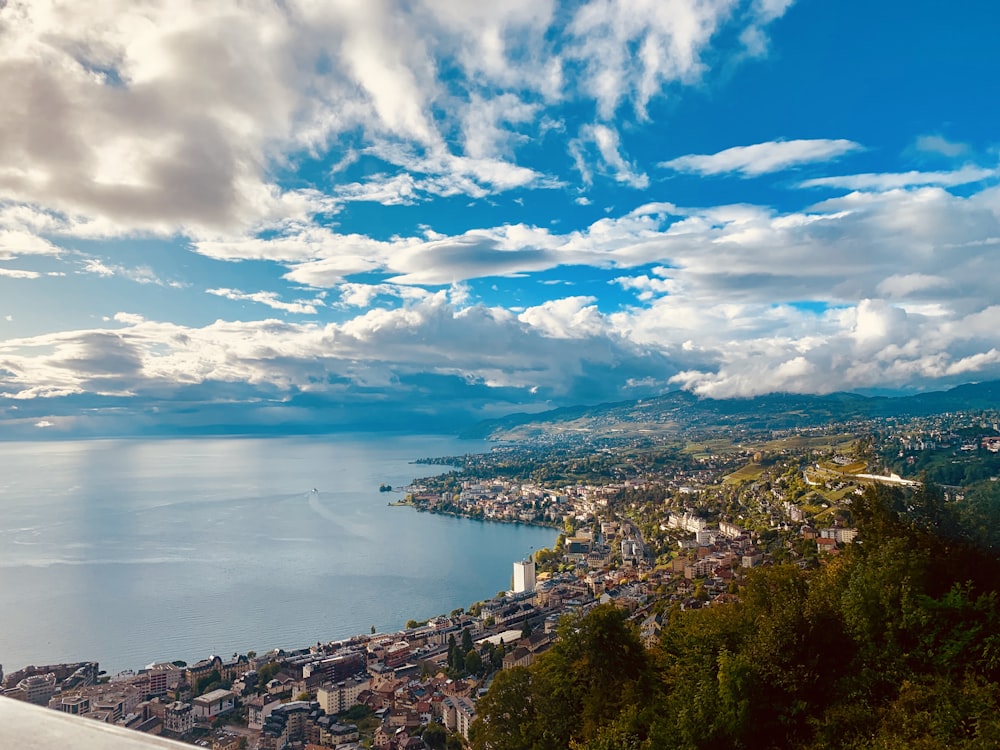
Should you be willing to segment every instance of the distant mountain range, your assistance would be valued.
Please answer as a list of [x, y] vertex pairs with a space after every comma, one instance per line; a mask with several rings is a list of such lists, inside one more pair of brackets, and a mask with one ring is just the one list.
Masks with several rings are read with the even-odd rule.
[[761, 430], [817, 426], [830, 423], [872, 418], [926, 416], [956, 411], [1000, 409], [1000, 380], [983, 383], [967, 384], [947, 390], [900, 397], [870, 396], [841, 392], [827, 395], [771, 394], [750, 398], [722, 399], [702, 398], [685, 391], [676, 391], [654, 398], [589, 406], [566, 407], [535, 414], [515, 414], [479, 423], [464, 436], [500, 439], [525, 439], [572, 435], [611, 436], [625, 434], [665, 433], [717, 428]]

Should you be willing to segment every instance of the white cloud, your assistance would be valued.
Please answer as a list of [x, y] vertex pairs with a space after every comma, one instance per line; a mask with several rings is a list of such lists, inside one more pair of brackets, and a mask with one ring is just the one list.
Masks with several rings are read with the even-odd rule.
[[278, 398], [293, 391], [308, 391], [336, 399], [340, 388], [378, 388], [393, 383], [394, 398], [404, 400], [413, 397], [407, 379], [438, 378], [450, 390], [459, 382], [491, 389], [538, 389], [549, 396], [574, 397], [580, 382], [608, 397], [618, 393], [619, 381], [604, 376], [619, 369], [648, 378], [667, 366], [661, 355], [640, 353], [616, 336], [605, 334], [587, 300], [571, 300], [540, 307], [521, 320], [506, 310], [478, 305], [455, 307], [443, 292], [388, 310], [373, 309], [339, 324], [285, 323], [279, 321], [217, 322], [201, 329], [145, 320], [113, 330], [81, 330], [0, 342], [0, 395], [23, 401], [75, 394], [134, 395], [145, 399], [164, 398], [195, 385], [204, 386], [207, 400], [213, 391], [233, 397], [232, 383], [244, 399]]
[[717, 30], [737, 4], [734, 0], [719, 0], [704, 3], [670, 2], [589, 0], [574, 11], [568, 30], [571, 42], [567, 51], [567, 58], [578, 67], [579, 87], [597, 103], [597, 113], [602, 120], [611, 120], [622, 102], [629, 101], [640, 118], [645, 116], [648, 103], [668, 85], [674, 83], [693, 83], [699, 80], [705, 68], [700, 56]]
[[12, 269], [0, 267], [0, 276], [9, 278], [22, 279], [35, 279], [40, 278], [41, 274], [34, 271]]
[[[544, 151], [546, 170], [570, 149], [583, 181], [651, 189], [631, 140], [632, 127], [679, 86], [699, 84], [710, 60], [726, 67], [767, 49], [765, 25], [787, 12], [788, 0], [586, 0], [572, 5], [551, 0], [470, 3], [457, 0], [323, 4], [222, 0], [206, 8], [157, 0], [82, 5], [8, 0], [0, 33], [0, 81], [7, 105], [0, 117], [0, 257], [26, 269], [0, 269], [3, 278], [38, 278], [54, 262], [73, 264], [94, 285], [114, 277], [169, 287], [168, 272], [131, 252], [126, 262], [102, 246], [100, 259], [73, 249], [75, 240], [157, 235], [192, 244], [191, 273], [215, 273], [210, 294], [289, 313], [341, 320], [327, 325], [270, 320], [179, 326], [121, 312], [101, 328], [0, 343], [0, 392], [24, 400], [73, 394], [155, 395], [203, 385], [209, 399], [233, 393], [278, 399], [345, 388], [435, 388], [421, 378], [480, 388], [536, 389], [547, 397], [594, 398], [670, 378], [706, 395], [924, 384], [934, 379], [998, 373], [1000, 318], [993, 281], [1000, 272], [1000, 195], [996, 170], [969, 165], [956, 170], [821, 177], [802, 184], [854, 191], [801, 210], [749, 204], [678, 206], [652, 195], [637, 209], [618, 208], [586, 226], [569, 224], [579, 210], [526, 224], [533, 196], [508, 191], [562, 188], [535, 198], [591, 201], [522, 157]], [[667, 169], [751, 177], [835, 159], [861, 150], [853, 140], [813, 139], [762, 143], [665, 161]], [[473, 279], [525, 276], [562, 267], [568, 281], [580, 266], [597, 269], [576, 288], [589, 291], [608, 279], [629, 293], [624, 307], [583, 295], [535, 304], [524, 279], [525, 295], [507, 307], [479, 305]], [[966, 147], [932, 135], [916, 139], [917, 150], [956, 158]], [[511, 219], [486, 200], [503, 192], [528, 208]], [[714, 54], [713, 42], [722, 32], [746, 48]], [[98, 312], [140, 309], [133, 298], [111, 299]], [[432, 215], [415, 205], [447, 197], [448, 215]], [[599, 183], [592, 193], [602, 206], [622, 202]], [[274, 291], [248, 291], [241, 270]], [[357, 230], [377, 210], [377, 236]], [[240, 270], [205, 259], [253, 264]]]
[[427, 231], [424, 236], [398, 236], [384, 241], [318, 227], [292, 226], [286, 236], [200, 243], [195, 247], [207, 256], [231, 260], [271, 260], [287, 265], [287, 280], [317, 288], [338, 286], [357, 273], [380, 273], [395, 285], [448, 285], [477, 278], [520, 275], [571, 265], [624, 269], [657, 265], [656, 279], [618, 282], [649, 300], [666, 293], [686, 295], [710, 304], [726, 299], [740, 301], [811, 300], [837, 304], [887, 296], [901, 304], [942, 303], [965, 310], [990, 298], [990, 272], [1000, 272], [996, 251], [1000, 235], [1000, 194], [989, 188], [963, 199], [936, 187], [873, 193], [853, 193], [815, 205], [810, 210], [781, 213], [767, 207], [749, 205], [685, 208], [667, 203], [649, 203], [620, 216], [601, 219], [584, 228], [560, 234], [548, 228], [519, 224], [470, 230], [451, 236]]
[[[614, 129], [604, 124], [590, 124], [582, 127], [578, 138], [570, 142], [570, 153], [584, 182], [590, 184], [593, 180], [593, 163], [598, 173], [611, 175], [617, 182], [636, 189], [646, 189], [649, 184], [648, 176], [639, 170], [622, 155], [619, 133]], [[594, 149], [597, 153], [589, 153]]]
[[11, 260], [19, 257], [41, 255], [60, 256], [64, 251], [50, 242], [30, 232], [0, 229], [0, 260]]
[[766, 22], [774, 20], [781, 17], [794, 2], [796, 0], [754, 0], [754, 9], [759, 18]]
[[249, 293], [245, 293], [234, 289], [220, 288], [206, 289], [207, 293], [236, 301], [250, 301], [265, 305], [274, 309], [297, 314], [316, 314], [318, 305], [323, 303], [319, 300], [299, 300], [291, 302], [283, 302], [277, 293], [264, 291]]
[[[459, 157], [449, 154], [420, 158], [405, 150], [394, 147], [372, 150], [380, 157], [409, 171], [393, 175], [379, 174], [371, 175], [363, 182], [348, 183], [337, 186], [334, 192], [339, 201], [369, 201], [389, 205], [408, 205], [433, 198], [463, 195], [478, 198], [518, 188], [534, 187], [547, 188], [559, 187], [560, 183], [531, 169], [498, 159]], [[413, 173], [427, 175], [418, 179]]]
[[547, 301], [538, 306], [528, 308], [518, 315], [518, 320], [528, 324], [548, 337], [563, 339], [583, 339], [593, 337], [600, 337], [607, 324], [596, 305], [596, 297], [578, 296]]
[[370, 177], [363, 183], [348, 183], [337, 186], [337, 197], [346, 201], [368, 201], [375, 202], [385, 205], [408, 205], [417, 201], [417, 194], [416, 182], [410, 174], [398, 174], [391, 177], [384, 175], [374, 175]]
[[[677, 290], [677, 284], [669, 278], [656, 278], [643, 274], [638, 276], [628, 276], [618, 277], [612, 280], [624, 289], [632, 289], [638, 291], [638, 300], [649, 301], [658, 296], [670, 293]], [[669, 276], [667, 269], [657, 269], [663, 276]]]
[[900, 188], [933, 185], [948, 187], [962, 185], [994, 179], [1000, 175], [1000, 168], [987, 169], [968, 165], [957, 170], [951, 171], [927, 172], [911, 171], [903, 173], [872, 173], [815, 178], [801, 182], [800, 186], [805, 188], [818, 187], [844, 188], [851, 190], [871, 190], [884, 191]]
[[96, 258], [89, 258], [84, 261], [81, 273], [92, 274], [104, 278], [121, 277], [142, 285], [151, 284], [162, 286], [178, 286], [179, 282], [162, 280], [153, 269], [147, 265], [132, 267], [126, 267], [118, 265], [109, 265]]
[[917, 138], [915, 144], [916, 150], [927, 152], [940, 154], [948, 157], [957, 157], [969, 151], [968, 145], [963, 143], [955, 142], [949, 140], [940, 135], [924, 135]]
[[877, 290], [882, 294], [889, 297], [907, 297], [913, 294], [950, 286], [949, 282], [945, 277], [918, 273], [894, 274], [878, 284]]
[[[0, 35], [0, 86], [9, 105], [0, 124], [0, 202], [63, 217], [64, 228], [80, 236], [118, 236], [137, 233], [172, 234], [240, 233], [275, 222], [307, 219], [308, 203], [280, 187], [271, 175], [303, 154], [317, 157], [340, 149], [353, 162], [357, 134], [366, 147], [402, 144], [426, 157], [427, 193], [477, 195], [519, 187], [547, 185], [544, 177], [516, 162], [518, 148], [551, 129], [546, 107], [574, 100], [592, 102], [604, 123], [624, 101], [642, 118], [649, 103], [671, 85], [697, 83], [705, 68], [701, 58], [723, 24], [752, 25], [757, 31], [783, 11], [785, 3], [759, 3], [749, 15], [734, 14], [738, 0], [652, 2], [648, 0], [590, 0], [572, 8], [554, 0], [520, 0], [491, 5], [447, 0], [335, 4], [220, 0], [209, 9], [187, 2], [110, 0], [92, 8], [65, 1], [7, 0]], [[641, 180], [641, 175], [620, 165], [611, 171], [619, 181]], [[355, 185], [343, 195], [358, 200], [378, 197]], [[401, 181], [383, 199], [407, 200]]]
[[136, 325], [145, 321], [144, 316], [135, 313], [119, 312], [112, 317], [114, 321], [130, 325]]
[[747, 178], [790, 169], [803, 164], [828, 161], [861, 149], [861, 145], [852, 141], [843, 139], [798, 139], [765, 142], [748, 146], [734, 147], [712, 154], [690, 154], [660, 163], [659, 166], [677, 171], [709, 175], [738, 173]]
[[380, 296], [387, 296], [405, 300], [415, 300], [427, 297], [430, 293], [420, 288], [386, 283], [380, 284], [344, 283], [337, 287], [340, 294], [339, 306], [347, 307], [366, 308], [370, 306], [374, 300]]

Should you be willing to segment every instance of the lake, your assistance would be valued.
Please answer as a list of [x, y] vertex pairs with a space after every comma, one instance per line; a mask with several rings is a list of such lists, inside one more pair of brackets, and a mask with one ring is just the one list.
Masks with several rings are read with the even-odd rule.
[[399, 630], [408, 619], [424, 619], [489, 597], [511, 585], [512, 563], [535, 549], [554, 544], [556, 530], [444, 517], [386, 505], [401, 493], [379, 493], [380, 483], [402, 486], [414, 478], [439, 473], [443, 467], [411, 464], [415, 458], [488, 451], [488, 443], [435, 436], [316, 437], [0, 442], [0, 662], [8, 672], [29, 664], [97, 659], [108, 673], [139, 668], [154, 661], [181, 659], [190, 662], [215, 654], [301, 647], [366, 632]]

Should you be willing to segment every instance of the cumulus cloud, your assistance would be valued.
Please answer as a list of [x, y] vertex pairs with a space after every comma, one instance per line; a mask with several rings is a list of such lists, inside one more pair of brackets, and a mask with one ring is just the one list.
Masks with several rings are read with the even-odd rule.
[[600, 337], [607, 324], [605, 319], [596, 306], [596, 297], [576, 296], [546, 302], [541, 305], [528, 308], [519, 314], [518, 319], [551, 338], [568, 339], [584, 339], [594, 337]]
[[672, 377], [673, 382], [701, 395], [713, 397], [750, 396], [773, 391], [800, 392], [825, 392], [871, 387], [900, 387], [920, 382], [957, 383], [964, 377], [989, 378], [998, 376], [995, 337], [965, 330], [977, 314], [964, 317], [952, 314], [945, 320], [910, 313], [880, 300], [863, 300], [856, 305], [827, 312], [813, 325], [811, 337], [775, 329], [766, 339], [746, 341], [733, 337], [722, 346], [720, 342], [699, 343], [703, 355], [708, 355], [713, 364], [705, 368], [685, 370]]
[[[8, 0], [0, 27], [0, 85], [8, 102], [0, 121], [0, 200], [59, 213], [92, 234], [240, 232], [248, 227], [302, 216], [303, 201], [291, 199], [274, 178], [275, 169], [300, 154], [321, 154], [360, 132], [364, 144], [381, 149], [399, 143], [424, 155], [428, 192], [476, 194], [545, 182], [514, 160], [519, 145], [539, 135], [541, 105], [568, 99], [592, 102], [604, 121], [625, 101], [640, 115], [668, 85], [695, 83], [706, 68], [700, 57], [726, 23], [764, 25], [783, 13], [785, 3], [756, 3], [748, 16], [735, 13], [739, 1], [653, 3], [646, 0], [594, 0], [571, 6], [554, 0], [505, 2], [494, 7], [448, 0], [338, 4], [246, 2], [223, 0], [206, 8], [160, 0], [139, 4], [117, 0], [92, 8], [61, 0], [50, 3]], [[342, 199], [407, 200], [405, 177], [393, 174], [381, 193], [355, 184], [342, 190]], [[458, 149], [449, 141], [455, 132], [462, 134]]]
[[618, 285], [637, 292], [645, 302], [667, 293], [693, 298], [708, 306], [727, 301], [813, 300], [829, 304], [849, 304], [863, 298], [889, 297], [902, 304], [940, 303], [966, 312], [992, 298], [991, 274], [998, 272], [995, 249], [1000, 242], [996, 188], [987, 188], [965, 199], [939, 188], [928, 187], [877, 192], [854, 192], [801, 211], [783, 212], [751, 203], [690, 209], [667, 203], [646, 204], [620, 216], [598, 220], [583, 228], [560, 234], [548, 228], [519, 224], [473, 229], [454, 235], [397, 236], [384, 241], [317, 227], [292, 227], [288, 235], [195, 245], [200, 253], [227, 260], [271, 260], [287, 266], [286, 279], [312, 287], [336, 287], [356, 273], [379, 273], [392, 284], [442, 286], [477, 278], [521, 275], [567, 266], [589, 266], [608, 269], [657, 268], [653, 277], [647, 271], [621, 276]]
[[[624, 378], [612, 376], [618, 372], [658, 377], [669, 367], [661, 355], [637, 350], [598, 324], [599, 313], [581, 299], [546, 305], [520, 319], [500, 308], [455, 306], [444, 292], [389, 310], [375, 308], [339, 324], [288, 323], [272, 320], [232, 323], [222, 321], [200, 328], [140, 320], [113, 331], [83, 330], [0, 342], [0, 395], [10, 399], [56, 398], [75, 394], [136, 395], [145, 399], [162, 398], [196, 385], [227, 399], [234, 393], [229, 384], [246, 384], [243, 399], [286, 399], [297, 393], [316, 393], [334, 401], [394, 383], [393, 394], [368, 392], [367, 398], [401, 403], [416, 393], [404, 384], [425, 377], [445, 378], [453, 390], [456, 378], [480, 394], [480, 400], [508, 388], [526, 395], [534, 388], [540, 399], [620, 395]], [[444, 392], [434, 396], [447, 400]]]
[[737, 173], [746, 178], [793, 168], [803, 164], [828, 161], [862, 149], [861, 145], [852, 141], [843, 139], [799, 139], [764, 142], [748, 146], [734, 147], [712, 154], [690, 154], [660, 163], [660, 167], [682, 172], [690, 172], [705, 175]]
[[[113, 399], [115, 404], [258, 404], [307, 412], [311, 404], [425, 405], [455, 397], [464, 405], [498, 399], [537, 406], [651, 393], [673, 384], [710, 396], [923, 384], [1000, 375], [1000, 318], [992, 281], [1000, 272], [1000, 190], [997, 170], [975, 165], [965, 146], [931, 134], [915, 139], [917, 151], [970, 162], [949, 171], [880, 172], [813, 178], [800, 185], [838, 191], [816, 205], [802, 206], [812, 193], [793, 192], [781, 208], [731, 197], [714, 206], [703, 192], [651, 194], [634, 210], [621, 189], [652, 190], [633, 135], [658, 103], [703, 80], [709, 65], [726, 53], [726, 67], [767, 51], [767, 25], [788, 11], [790, 0], [515, 0], [494, 4], [444, 0], [339, 4], [221, 0], [208, 9], [170, 2], [79, 4], [9, 0], [0, 10], [0, 223], [0, 278], [19, 294], [59, 262], [80, 274], [69, 282], [125, 291], [78, 321], [123, 309], [100, 327], [0, 341], [0, 395], [22, 404]], [[698, 175], [760, 176], [852, 156], [864, 147], [848, 139], [777, 140], [670, 159], [662, 168]], [[210, 296], [246, 304], [238, 312], [287, 318], [183, 325], [157, 320], [140, 295], [171, 293], [176, 273], [189, 273]], [[583, 292], [558, 299], [531, 296], [564, 280]], [[26, 425], [55, 417], [34, 411]]]

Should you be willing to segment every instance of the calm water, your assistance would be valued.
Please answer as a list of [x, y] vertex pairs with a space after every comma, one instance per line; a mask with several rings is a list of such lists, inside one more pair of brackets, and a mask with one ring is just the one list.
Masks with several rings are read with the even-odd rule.
[[365, 632], [374, 624], [381, 632], [399, 629], [409, 618], [424, 619], [488, 597], [510, 586], [512, 562], [532, 549], [553, 544], [555, 531], [442, 517], [386, 505], [399, 494], [379, 494], [378, 484], [404, 485], [416, 476], [435, 474], [440, 468], [410, 464], [417, 457], [484, 451], [484, 442], [426, 437], [145, 440], [110, 440], [39, 443], [0, 443], [0, 662], [8, 672], [25, 665], [95, 658], [110, 673], [160, 660], [197, 660], [208, 655], [303, 646]]

